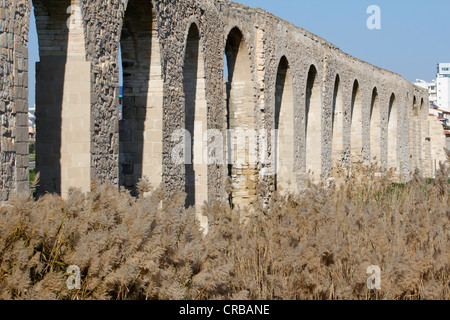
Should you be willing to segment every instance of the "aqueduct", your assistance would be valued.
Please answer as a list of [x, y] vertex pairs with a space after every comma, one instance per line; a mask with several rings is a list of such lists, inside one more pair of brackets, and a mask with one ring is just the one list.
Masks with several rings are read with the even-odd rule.
[[[27, 44], [31, 7], [35, 9], [40, 55], [36, 76], [37, 170], [41, 173], [38, 193], [55, 192], [66, 195], [70, 186], [87, 192], [94, 177], [133, 190], [139, 179], [146, 176], [154, 186], [164, 183], [169, 191], [187, 191], [187, 204], [201, 204], [206, 200], [222, 200], [228, 197], [234, 205], [250, 205], [277, 190], [297, 191], [308, 176], [316, 180], [329, 177], [333, 166], [375, 161], [384, 167], [392, 167], [405, 177], [417, 168], [428, 176], [434, 176], [434, 160], [443, 160], [437, 151], [444, 138], [438, 127], [428, 120], [428, 93], [393, 73], [352, 57], [325, 40], [259, 9], [254, 9], [224, 0], [32, 0], [2, 0], [0, 11], [0, 51], [1, 179], [0, 200], [6, 201], [12, 193], [28, 189], [28, 119]], [[275, 160], [269, 163], [248, 161], [249, 139], [238, 141], [228, 134], [223, 141], [223, 163], [206, 163], [199, 160], [206, 131], [212, 129], [224, 132], [228, 129], [247, 131], [253, 129], [266, 132], [265, 149], [258, 139], [258, 151]], [[191, 153], [185, 151], [185, 162], [181, 164], [173, 162], [173, 150], [182, 140], [174, 139], [173, 133], [181, 128], [191, 133], [184, 140], [191, 142]], [[119, 119], [119, 53], [123, 62], [123, 115]], [[243, 162], [229, 164], [229, 157], [243, 154]], [[256, 186], [259, 182], [264, 186], [262, 195]]]

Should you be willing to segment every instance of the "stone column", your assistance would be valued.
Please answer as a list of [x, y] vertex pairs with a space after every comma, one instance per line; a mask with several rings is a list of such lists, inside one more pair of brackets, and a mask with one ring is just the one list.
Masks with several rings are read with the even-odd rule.
[[96, 179], [100, 182], [110, 182], [118, 187], [119, 182], [119, 74], [118, 57], [121, 31], [124, 13], [127, 1], [121, 0], [104, 1], [98, 0], [84, 1], [82, 10], [86, 39], [86, 52], [87, 60], [91, 63], [90, 100], [91, 113], [90, 128], [91, 159], [90, 164], [91, 179]]
[[28, 186], [28, 98], [28, 51], [27, 46], [30, 9], [30, 2], [23, 0], [2, 1], [0, 8], [0, 72], [2, 81], [0, 83], [0, 123], [1, 127], [0, 138], [0, 201], [7, 201], [12, 192], [23, 192], [27, 190]]
[[40, 61], [37, 65], [36, 105], [36, 124], [37, 128], [36, 145], [36, 164], [37, 170], [40, 174], [40, 182], [38, 186], [38, 195], [47, 192], [58, 192], [65, 198], [70, 187], [80, 188], [84, 192], [89, 191], [91, 178], [90, 171], [90, 116], [90, 88], [91, 72], [90, 63], [86, 61], [85, 40], [81, 4], [80, 0], [73, 0], [55, 1], [51, 5], [40, 0], [35, 0], [35, 7], [40, 53]]

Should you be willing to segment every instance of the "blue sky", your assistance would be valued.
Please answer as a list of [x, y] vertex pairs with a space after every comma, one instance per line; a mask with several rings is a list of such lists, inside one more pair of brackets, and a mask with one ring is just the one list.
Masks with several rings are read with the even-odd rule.
[[[430, 81], [435, 77], [437, 62], [450, 62], [450, 0], [444, 0], [328, 0], [240, 0], [236, 2], [252, 7], [258, 7], [266, 10], [294, 24], [320, 36], [339, 47], [344, 51], [358, 58], [400, 74], [407, 80], [412, 81], [419, 78]], [[34, 65], [38, 59], [37, 42], [34, 20], [30, 27], [30, 70], [30, 106], [34, 105]], [[378, 5], [381, 10], [381, 30], [369, 30], [366, 26], [366, 22], [370, 15], [365, 12], [370, 5]]]
[[[436, 76], [437, 69], [436, 65], [440, 62], [450, 62], [450, 0], [368, 0], [316, 0], [312, 1], [294, 0], [241, 0], [237, 2], [252, 7], [258, 7], [266, 10], [294, 24], [320, 36], [339, 47], [344, 51], [358, 58], [400, 74], [409, 81], [414, 81], [418, 78], [430, 81]], [[366, 22], [370, 15], [366, 9], [371, 5], [378, 5], [381, 10], [381, 30], [368, 30]]]

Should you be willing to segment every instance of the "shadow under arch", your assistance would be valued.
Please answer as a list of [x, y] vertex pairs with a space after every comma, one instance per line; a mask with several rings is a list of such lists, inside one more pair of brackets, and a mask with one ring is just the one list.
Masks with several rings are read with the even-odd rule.
[[363, 139], [362, 132], [362, 105], [360, 89], [358, 80], [354, 80], [352, 91], [351, 106], [351, 135], [350, 139], [351, 143], [350, 150], [351, 159], [351, 163], [358, 163], [362, 162], [362, 147], [363, 149], [362, 140]]
[[256, 183], [257, 175], [256, 163], [252, 163], [249, 154], [256, 145], [255, 136], [249, 136], [250, 130], [255, 130], [255, 106], [253, 93], [254, 87], [252, 79], [250, 57], [244, 37], [239, 28], [235, 27], [229, 32], [226, 42], [224, 60], [224, 73], [226, 77], [226, 120], [227, 136], [226, 153], [228, 168], [228, 175], [232, 182], [233, 187], [229, 195], [229, 201], [232, 206], [236, 206], [238, 204], [242, 206], [249, 206], [258, 199], [255, 191]]
[[322, 172], [322, 112], [321, 84], [317, 69], [314, 65], [311, 65], [308, 72], [306, 91], [305, 118], [306, 156], [306, 173], [309, 174], [309, 173], [313, 174], [312, 178], [316, 181], [321, 178]]
[[340, 77], [338, 73], [335, 79], [334, 86], [332, 106], [332, 118], [331, 122], [332, 126], [332, 166], [336, 166], [341, 164], [343, 160], [344, 144], [344, 112], [342, 91], [342, 87]]
[[274, 124], [275, 133], [272, 139], [274, 143], [273, 150], [274, 184], [275, 190], [284, 191], [296, 191], [296, 178], [293, 171], [294, 155], [294, 98], [292, 77], [288, 60], [284, 55], [280, 60], [277, 70], [275, 93]]
[[120, 150], [119, 169], [120, 184], [131, 191], [133, 195], [137, 195], [137, 184], [145, 175], [153, 186], [158, 186], [162, 180], [162, 110], [163, 82], [161, 72], [161, 56], [155, 12], [151, 1], [141, 0], [129, 0], [124, 17], [120, 41], [122, 59], [123, 81], [122, 118], [119, 122], [119, 146]]
[[[66, 66], [68, 51], [69, 30], [67, 24], [70, 14], [66, 11], [71, 4], [70, 0], [47, 1], [41, 0], [33, 0], [34, 11], [36, 19], [36, 27], [38, 36], [40, 61], [36, 63], [36, 170], [40, 175], [40, 180], [35, 195], [40, 196], [46, 193], [61, 193], [61, 163], [62, 115]], [[51, 34], [51, 40], [48, 39]]]
[[390, 97], [389, 103], [388, 114], [388, 121], [387, 144], [387, 148], [388, 152], [387, 157], [387, 168], [389, 169], [393, 168], [399, 170], [400, 170], [399, 156], [399, 152], [398, 148], [399, 144], [398, 141], [398, 130], [399, 126], [398, 121], [399, 117], [398, 116], [398, 110], [396, 97], [393, 92]]
[[410, 154], [410, 158], [411, 172], [415, 172], [419, 168], [418, 159], [418, 152], [417, 148], [418, 142], [418, 137], [417, 137], [419, 125], [419, 114], [417, 102], [417, 98], [414, 94], [413, 99], [412, 108], [411, 112], [410, 125], [409, 133], [410, 135], [409, 142]]
[[185, 140], [185, 191], [187, 195], [185, 204], [187, 208], [192, 206], [195, 207], [197, 217], [204, 228], [207, 222], [201, 214], [201, 207], [204, 202], [208, 200], [208, 167], [203, 158], [206, 146], [203, 145], [203, 138], [207, 129], [206, 77], [205, 77], [203, 48], [199, 30], [196, 24], [192, 22], [188, 32], [185, 51], [185, 57], [183, 69], [183, 89], [185, 101], [185, 128], [187, 136]]
[[379, 97], [378, 90], [375, 86], [372, 91], [371, 99], [370, 118], [370, 161], [374, 163], [381, 164], [381, 132], [382, 128], [381, 125], [381, 111], [379, 101]]

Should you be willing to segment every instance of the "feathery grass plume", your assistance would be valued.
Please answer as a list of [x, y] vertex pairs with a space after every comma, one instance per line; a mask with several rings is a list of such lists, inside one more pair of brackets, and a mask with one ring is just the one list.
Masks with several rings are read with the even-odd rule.
[[137, 185], [137, 191], [139, 196], [141, 197], [150, 192], [154, 189], [151, 184], [147, 176], [146, 176], [141, 179], [140, 180]]
[[[359, 164], [346, 168], [333, 168], [334, 180], [314, 185], [310, 180], [298, 194], [275, 193], [269, 200], [265, 195], [251, 208], [231, 208], [228, 203], [208, 202], [203, 208], [210, 225], [206, 236], [202, 233], [193, 208], [185, 209], [185, 193], [167, 194], [164, 183], [153, 191], [145, 178], [139, 183], [137, 199], [124, 189], [118, 191], [114, 186], [93, 181], [90, 193], [71, 188], [66, 200], [57, 195], [48, 194], [36, 200], [29, 194], [13, 196], [9, 202], [0, 208], [0, 299], [294, 299], [450, 299], [449, 228], [450, 213], [449, 178], [450, 170], [449, 161], [441, 164], [434, 181], [427, 181], [417, 172], [408, 183], [400, 183], [395, 173], [378, 167]], [[368, 266], [380, 266], [382, 280], [380, 291], [367, 288]], [[69, 265], [80, 269], [80, 287], [72, 290], [67, 287]]]

